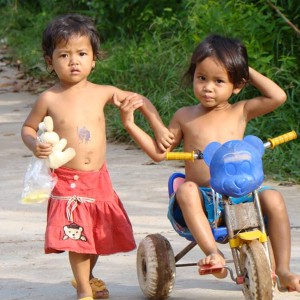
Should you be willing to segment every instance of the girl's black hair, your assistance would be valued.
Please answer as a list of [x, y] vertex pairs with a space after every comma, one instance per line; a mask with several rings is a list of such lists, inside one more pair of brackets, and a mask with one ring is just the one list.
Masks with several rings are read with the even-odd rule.
[[97, 59], [101, 58], [100, 48], [100, 40], [99, 35], [95, 26], [94, 22], [88, 17], [77, 14], [67, 14], [56, 18], [51, 21], [46, 28], [43, 33], [42, 40], [42, 44], [43, 54], [45, 58], [47, 56], [52, 57], [54, 50], [58, 43], [62, 42], [62, 41], [67, 43], [70, 38], [75, 35], [81, 36], [85, 36], [89, 37], [92, 46], [94, 58]]
[[196, 48], [193, 53], [191, 60], [190, 65], [188, 69], [184, 75], [184, 79], [189, 83], [193, 82], [196, 65], [201, 62], [205, 59], [209, 57], [213, 57], [224, 66], [228, 73], [229, 78], [236, 88], [242, 83], [248, 82], [249, 78], [248, 58], [247, 51], [245, 47], [239, 40], [220, 36], [221, 35], [213, 34], [205, 38]]

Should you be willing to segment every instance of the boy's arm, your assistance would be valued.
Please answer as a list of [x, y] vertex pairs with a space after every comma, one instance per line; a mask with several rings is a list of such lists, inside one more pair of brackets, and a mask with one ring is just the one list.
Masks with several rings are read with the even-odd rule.
[[[121, 117], [124, 127], [135, 141], [148, 156], [155, 161], [159, 162], [165, 159], [165, 153], [166, 152], [162, 153], [155, 140], [134, 123], [134, 110], [139, 109], [144, 105], [144, 100], [140, 98], [133, 99], [125, 99], [120, 106]], [[173, 144], [168, 150], [173, 149]]]
[[156, 109], [149, 99], [141, 95], [135, 93], [123, 91], [117, 89], [117, 93], [114, 96], [113, 103], [118, 107], [125, 101], [134, 101], [139, 99], [143, 100], [144, 105], [138, 108], [145, 117], [149, 123], [154, 133], [155, 138], [159, 149], [163, 152], [169, 148], [173, 142], [174, 138], [173, 134], [166, 128], [161, 119]]
[[159, 114], [154, 106], [150, 100], [144, 97], [143, 96], [144, 104], [144, 105], [139, 108], [139, 109], [148, 121], [152, 129], [157, 143], [160, 150], [164, 152], [165, 151], [172, 145], [174, 138], [173, 134], [169, 131], [163, 123]]
[[274, 82], [270, 79], [266, 77], [249, 66], [250, 84], [258, 89], [262, 95], [249, 100], [245, 104], [245, 111], [248, 121], [254, 118], [271, 112], [281, 105], [286, 101], [286, 95], [282, 88], [281, 88]]

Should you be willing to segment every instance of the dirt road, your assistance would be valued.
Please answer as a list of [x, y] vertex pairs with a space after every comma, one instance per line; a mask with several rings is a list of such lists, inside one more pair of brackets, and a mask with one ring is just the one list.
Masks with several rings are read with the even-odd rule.
[[[19, 203], [22, 189], [23, 176], [30, 158], [30, 153], [23, 145], [20, 138], [20, 128], [36, 96], [25, 92], [14, 92], [16, 84], [14, 80], [17, 72], [0, 63], [0, 140], [1, 144], [0, 159], [1, 170], [0, 179], [0, 222], [1, 226], [0, 241], [0, 299], [11, 300], [28, 299], [41, 300], [76, 300], [75, 291], [70, 284], [71, 276], [67, 254], [51, 255], [43, 255], [43, 245], [46, 214], [46, 204], [25, 206]], [[180, 169], [178, 166], [165, 162], [158, 165], [148, 164], [149, 160], [141, 151], [122, 145], [109, 144], [107, 154], [108, 165], [114, 186], [125, 206], [131, 219], [137, 244], [149, 233], [161, 233], [170, 241], [175, 253], [179, 252], [188, 241], [179, 237], [173, 230], [166, 216], [168, 202], [167, 195], [167, 178], [171, 173]], [[241, 288], [227, 278], [221, 281], [210, 275], [201, 277], [197, 274], [197, 268], [193, 267], [177, 268], [176, 283], [170, 298], [179, 300], [210, 299], [210, 300], [243, 299]], [[140, 300], [144, 299], [138, 284], [135, 267], [136, 251], [128, 253], [101, 257], [95, 269], [95, 274], [106, 281], [111, 295], [110, 299]], [[292, 225], [299, 226], [300, 202], [298, 198], [300, 186], [293, 186], [283, 187], [279, 187], [285, 197]], [[292, 232], [292, 256], [291, 267], [293, 271], [300, 273], [300, 230], [295, 228]], [[183, 261], [190, 262], [195, 262], [203, 255], [199, 249], [193, 249]], [[300, 299], [300, 295], [295, 293], [284, 294], [276, 293], [276, 299]], [[222, 245], [221, 249], [230, 258], [228, 245]], [[267, 183], [273, 185], [278, 185], [274, 183]]]

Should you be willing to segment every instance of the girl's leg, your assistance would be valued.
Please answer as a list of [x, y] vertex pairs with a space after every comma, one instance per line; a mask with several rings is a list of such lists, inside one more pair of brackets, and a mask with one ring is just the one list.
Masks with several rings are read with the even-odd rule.
[[290, 288], [296, 290], [300, 293], [300, 276], [290, 272], [291, 239], [290, 232], [290, 225], [287, 211], [284, 200], [282, 196], [278, 191], [274, 190], [266, 190], [259, 193], [263, 214], [267, 216], [268, 222], [268, 230], [275, 261], [275, 272], [279, 278], [282, 287]]
[[[199, 246], [206, 256], [207, 257], [199, 261], [199, 265], [209, 264], [214, 265], [218, 264], [225, 265], [225, 260], [222, 254], [219, 250], [213, 236], [210, 225], [205, 214], [203, 206], [203, 202], [201, 194], [199, 191], [198, 187], [195, 183], [187, 181], [181, 185], [178, 189], [176, 193], [176, 199], [181, 209], [186, 223], [195, 240]], [[214, 275], [219, 278], [224, 278], [227, 274], [227, 270], [223, 269], [220, 273], [215, 273]]]
[[94, 278], [93, 271], [94, 268], [97, 262], [99, 256], [95, 254], [91, 254], [90, 257], [90, 276], [89, 280], [90, 279]]
[[[100, 279], [94, 277], [93, 272], [93, 270], [97, 262], [99, 256], [95, 254], [88, 254], [89, 258], [89, 264], [90, 262], [89, 269], [89, 284], [91, 288], [94, 300], [95, 299], [105, 299], [109, 298], [109, 292], [106, 287], [104, 282]], [[72, 284], [74, 288], [78, 289], [77, 281], [75, 277], [73, 281], [72, 279]]]
[[91, 266], [90, 258], [90, 254], [82, 254], [73, 252], [69, 252], [69, 259], [73, 273], [75, 279], [77, 284], [77, 295], [78, 299], [86, 297], [93, 297], [92, 290], [89, 282], [90, 270], [90, 264]]

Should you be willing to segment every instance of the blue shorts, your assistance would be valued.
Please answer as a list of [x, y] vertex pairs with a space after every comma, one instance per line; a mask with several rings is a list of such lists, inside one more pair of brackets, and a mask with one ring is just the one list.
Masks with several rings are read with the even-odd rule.
[[[212, 228], [217, 226], [221, 216], [224, 214], [224, 208], [221, 195], [214, 192], [211, 188], [203, 187], [199, 187], [199, 192], [200, 190], [204, 202], [206, 214], [209, 222]], [[170, 198], [168, 210], [168, 217], [173, 227], [178, 234], [188, 239], [189, 240], [193, 240], [192, 236], [186, 225], [182, 212], [176, 200], [176, 193], [173, 193]], [[252, 195], [251, 193], [242, 197], [236, 198], [230, 197], [230, 200], [235, 204], [244, 203], [253, 201]], [[263, 186], [258, 189], [258, 193], [272, 188], [267, 186]], [[215, 202], [218, 205], [214, 205]]]

